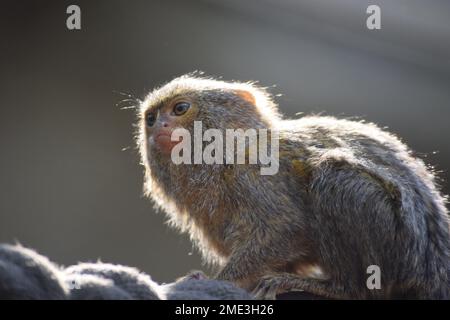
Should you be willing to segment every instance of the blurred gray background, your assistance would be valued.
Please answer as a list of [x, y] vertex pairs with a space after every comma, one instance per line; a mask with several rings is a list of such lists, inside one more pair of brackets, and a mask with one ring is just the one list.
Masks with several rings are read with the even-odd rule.
[[[187, 239], [164, 225], [164, 215], [153, 213], [151, 203], [142, 197], [142, 172], [132, 135], [135, 116], [132, 110], [122, 111], [116, 104], [123, 98], [116, 91], [127, 92], [141, 98], [152, 88], [181, 74], [197, 70], [229, 80], [257, 80], [264, 86], [276, 85], [271, 92], [284, 94], [278, 100], [284, 113], [292, 117], [297, 112], [319, 112], [339, 116], [359, 116], [399, 134], [418, 154], [439, 171], [444, 192], [448, 193], [450, 148], [448, 144], [450, 108], [450, 2], [446, 0], [348, 0], [156, 1], [4, 1], [0, 5], [0, 153], [0, 242], [20, 242], [66, 265], [82, 261], [105, 261], [135, 266], [152, 275], [159, 282], [170, 281], [193, 268], [202, 268], [199, 257]], [[66, 7], [71, 4], [80, 5], [82, 12], [82, 31], [69, 31], [66, 27]], [[366, 8], [370, 3], [381, 6], [381, 31], [366, 30]]]

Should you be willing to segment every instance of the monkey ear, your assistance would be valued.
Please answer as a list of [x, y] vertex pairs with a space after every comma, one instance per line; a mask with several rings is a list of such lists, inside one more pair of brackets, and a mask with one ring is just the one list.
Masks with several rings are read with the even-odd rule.
[[244, 100], [253, 105], [256, 105], [256, 100], [254, 96], [251, 92], [241, 89], [237, 89], [235, 90], [234, 91], [236, 95], [237, 95]]

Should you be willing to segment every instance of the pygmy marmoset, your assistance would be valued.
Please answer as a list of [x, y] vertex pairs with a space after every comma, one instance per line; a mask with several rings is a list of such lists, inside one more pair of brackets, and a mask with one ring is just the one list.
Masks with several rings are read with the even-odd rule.
[[[297, 289], [330, 298], [450, 298], [450, 243], [448, 214], [444, 200], [435, 184], [433, 173], [395, 136], [380, 129], [375, 124], [318, 116], [306, 116], [293, 120], [282, 119], [270, 94], [264, 89], [251, 83], [227, 82], [185, 74], [150, 93], [141, 106], [137, 141], [145, 168], [145, 191], [168, 215], [170, 223], [188, 233], [207, 261], [220, 267], [216, 279], [228, 280], [248, 290], [253, 290], [257, 298], [270, 298], [281, 292]], [[170, 153], [180, 140], [172, 142], [171, 135], [175, 128], [184, 128], [193, 134], [194, 121], [201, 121], [203, 129], [267, 129], [270, 135], [277, 131], [279, 150], [278, 173], [264, 176], [260, 171], [262, 164], [175, 164]], [[369, 289], [367, 285], [367, 267], [377, 265], [381, 273], [381, 289]], [[246, 149], [252, 144], [246, 140]]]

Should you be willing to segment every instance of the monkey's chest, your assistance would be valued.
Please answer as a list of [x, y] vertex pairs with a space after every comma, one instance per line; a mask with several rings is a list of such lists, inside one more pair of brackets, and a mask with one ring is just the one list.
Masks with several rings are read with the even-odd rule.
[[211, 251], [222, 258], [226, 258], [230, 255], [233, 239], [233, 234], [230, 234], [231, 222], [226, 213], [215, 209], [213, 212], [202, 212], [194, 221], [197, 231], [197, 239], [200, 245], [205, 249]]

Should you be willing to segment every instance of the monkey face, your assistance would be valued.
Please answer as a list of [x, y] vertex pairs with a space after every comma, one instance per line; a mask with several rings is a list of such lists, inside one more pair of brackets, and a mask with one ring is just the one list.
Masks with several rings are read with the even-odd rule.
[[145, 126], [146, 139], [148, 144], [152, 151], [160, 153], [164, 155], [169, 155], [175, 145], [181, 142], [181, 140], [176, 141], [172, 141], [171, 137], [174, 129], [181, 128], [185, 128], [189, 127], [196, 117], [198, 112], [198, 104], [191, 97], [185, 96], [178, 96], [155, 107], [148, 108], [143, 117], [143, 126]]

